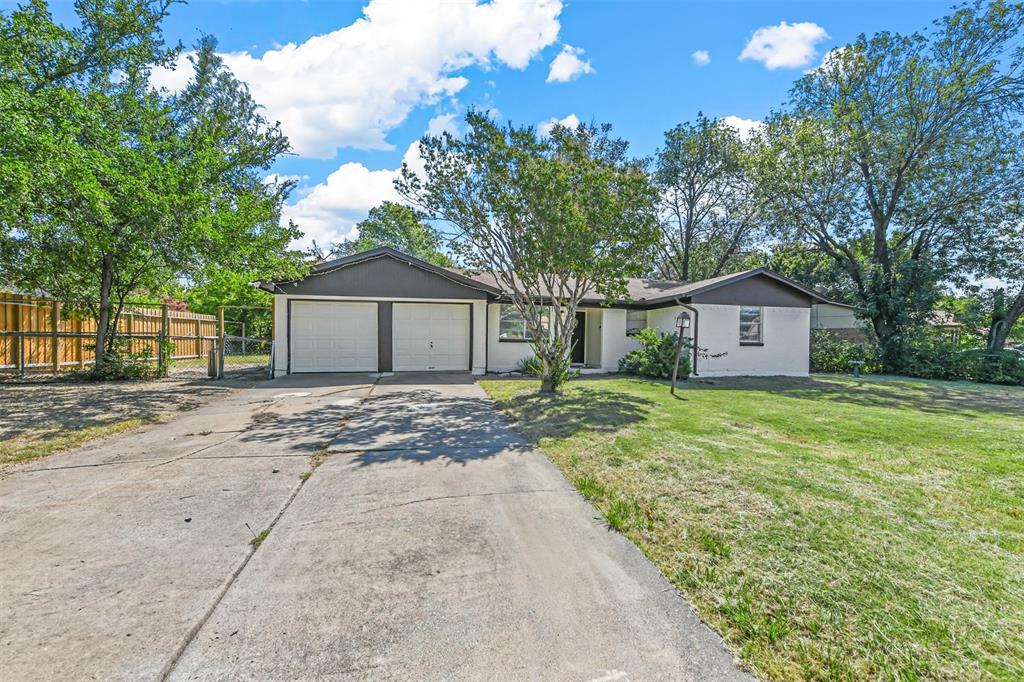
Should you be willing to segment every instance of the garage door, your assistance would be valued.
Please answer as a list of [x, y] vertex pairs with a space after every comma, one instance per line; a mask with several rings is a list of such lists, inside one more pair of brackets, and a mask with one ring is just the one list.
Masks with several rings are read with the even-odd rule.
[[470, 329], [470, 306], [465, 304], [420, 304], [394, 303], [393, 308], [393, 370], [398, 371], [464, 371], [469, 369]]
[[369, 302], [293, 301], [291, 305], [291, 372], [318, 372], [377, 371], [377, 303]]

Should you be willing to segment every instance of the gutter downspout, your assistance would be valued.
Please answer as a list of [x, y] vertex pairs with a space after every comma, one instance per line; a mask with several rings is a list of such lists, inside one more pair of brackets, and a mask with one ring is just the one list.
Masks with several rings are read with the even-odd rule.
[[698, 346], [699, 311], [690, 305], [683, 303], [679, 298], [674, 299], [680, 307], [693, 312], [693, 354], [691, 371], [693, 376], [699, 376], [697, 370]]

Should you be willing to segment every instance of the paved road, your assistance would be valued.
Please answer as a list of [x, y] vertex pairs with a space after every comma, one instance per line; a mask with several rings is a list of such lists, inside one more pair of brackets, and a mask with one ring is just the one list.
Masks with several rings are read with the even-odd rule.
[[[464, 375], [404, 375], [371, 383], [366, 377], [310, 376], [266, 382], [149, 429], [25, 467], [0, 481], [0, 672], [13, 679], [608, 679], [743, 679], [728, 652], [630, 542], [605, 527], [554, 467], [493, 412], [480, 388]], [[326, 447], [331, 453], [308, 479], [310, 455]], [[257, 550], [249, 544], [253, 532], [272, 528]]]

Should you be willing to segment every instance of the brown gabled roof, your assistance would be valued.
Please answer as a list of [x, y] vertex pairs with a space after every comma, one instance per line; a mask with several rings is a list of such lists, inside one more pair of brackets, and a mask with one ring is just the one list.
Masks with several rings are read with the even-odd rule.
[[[797, 290], [820, 302], [831, 302], [814, 291], [785, 277], [764, 268], [756, 268], [748, 270], [689, 283], [676, 281], [642, 278], [629, 278], [626, 285], [629, 300], [623, 299], [622, 302], [648, 306], [671, 302], [678, 298], [684, 299], [756, 276], [765, 276]], [[464, 269], [450, 268], [456, 273], [497, 289], [501, 288], [494, 275]], [[594, 290], [583, 295], [582, 302], [599, 303], [604, 301], [603, 297]], [[503, 291], [506, 295], [511, 292]]]

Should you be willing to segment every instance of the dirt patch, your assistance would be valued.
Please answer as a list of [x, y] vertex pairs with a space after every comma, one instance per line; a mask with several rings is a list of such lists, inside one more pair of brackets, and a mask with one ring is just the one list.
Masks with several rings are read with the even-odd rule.
[[0, 384], [0, 467], [29, 460], [82, 444], [89, 440], [157, 421], [178, 412], [194, 409], [226, 393], [225, 388], [200, 382], [167, 379], [151, 381], [94, 383], [67, 382]]

